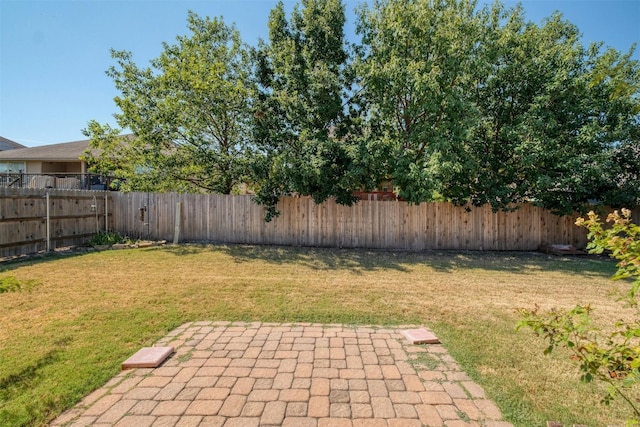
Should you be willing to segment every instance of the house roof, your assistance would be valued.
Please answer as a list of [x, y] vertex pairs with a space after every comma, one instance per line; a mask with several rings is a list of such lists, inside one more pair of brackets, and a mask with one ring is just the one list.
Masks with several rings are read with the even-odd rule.
[[24, 148], [26, 147], [18, 143], [8, 139], [0, 136], [0, 151], [10, 150], [15, 149]]
[[26, 148], [18, 148], [0, 152], [0, 160], [11, 160], [30, 161], [34, 160], [49, 161], [78, 161], [89, 146], [90, 140], [77, 141]]

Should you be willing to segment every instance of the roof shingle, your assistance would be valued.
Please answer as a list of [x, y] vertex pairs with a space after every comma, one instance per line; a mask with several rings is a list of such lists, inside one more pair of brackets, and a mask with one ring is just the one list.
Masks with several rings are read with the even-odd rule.
[[0, 151], [10, 150], [15, 149], [25, 148], [26, 147], [16, 142], [0, 136]]
[[25, 161], [32, 160], [55, 161], [78, 161], [89, 146], [89, 140], [78, 141], [63, 143], [26, 148], [18, 148], [0, 152], [0, 160], [18, 160]]

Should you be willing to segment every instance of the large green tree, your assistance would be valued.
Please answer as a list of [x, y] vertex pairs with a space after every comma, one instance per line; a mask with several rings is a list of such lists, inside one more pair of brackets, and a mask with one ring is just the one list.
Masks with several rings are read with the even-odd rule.
[[294, 192], [303, 195], [310, 195], [318, 203], [332, 196], [340, 203], [350, 204], [354, 201], [353, 192], [359, 188], [364, 177], [371, 176], [371, 170], [366, 165], [368, 158], [367, 150], [362, 148], [356, 110], [351, 103], [353, 76], [349, 63], [348, 48], [344, 33], [345, 17], [344, 6], [340, 0], [302, 0], [294, 9], [288, 21], [282, 1], [278, 3], [269, 16], [269, 41], [261, 44], [255, 52], [257, 65], [256, 78], [261, 90], [255, 106], [254, 137], [262, 156], [255, 157], [254, 168], [255, 176], [259, 189], [256, 200], [268, 208], [267, 218], [277, 214], [275, 206], [280, 196]]
[[629, 185], [632, 180], [638, 185], [638, 174], [634, 178], [628, 173], [637, 160], [628, 149], [637, 144], [638, 116], [637, 92], [639, 83], [638, 64], [613, 50], [601, 53], [596, 45], [587, 50], [582, 46], [578, 29], [558, 14], [549, 17], [541, 27], [524, 21], [524, 10], [517, 8], [507, 13], [505, 26], [492, 28], [488, 42], [486, 66], [475, 79], [474, 102], [481, 114], [464, 148], [465, 168], [443, 179], [449, 197], [458, 203], [491, 204], [496, 210], [517, 202], [534, 201], [560, 213], [568, 213], [583, 206], [591, 199], [618, 206], [634, 204], [639, 194]]
[[363, 7], [360, 11], [358, 30], [363, 42], [358, 68], [364, 93], [368, 101], [368, 115], [372, 137], [378, 139], [385, 151], [387, 175], [398, 189], [401, 197], [412, 202], [431, 200], [442, 190], [438, 176], [452, 168], [458, 168], [462, 157], [460, 151], [479, 112], [470, 95], [473, 73], [483, 59], [481, 40], [483, 36], [483, 19], [476, 11], [476, 1], [436, 0], [375, 1], [371, 8]]
[[189, 36], [177, 36], [177, 44], [163, 44], [164, 50], [158, 58], [152, 60], [150, 67], [140, 68], [133, 62], [132, 53], [125, 51], [112, 51], [112, 56], [118, 63], [106, 72], [114, 80], [116, 87], [122, 94], [114, 99], [121, 112], [115, 115], [119, 127], [132, 131], [132, 136], [120, 139], [110, 127], [91, 122], [85, 131], [102, 156], [88, 156], [95, 170], [114, 170], [127, 179], [130, 189], [193, 191], [208, 191], [229, 194], [245, 178], [251, 147], [250, 130], [251, 104], [255, 91], [250, 78], [251, 68], [250, 55], [236, 28], [225, 24], [221, 18], [202, 18], [191, 12], [188, 17]]
[[381, 0], [361, 10], [359, 28], [364, 40], [359, 69], [365, 95], [369, 103], [368, 116], [372, 133], [390, 155], [385, 169], [404, 199], [415, 203], [442, 198], [459, 204], [490, 205], [495, 209], [510, 209], [516, 202], [533, 201], [561, 213], [567, 213], [593, 200], [618, 206], [636, 204], [640, 195], [640, 177], [638, 173], [638, 138], [640, 78], [638, 62], [612, 49], [603, 51], [600, 46], [583, 47], [578, 29], [558, 14], [549, 17], [541, 26], [525, 21], [523, 8], [505, 9], [500, 2], [480, 8], [471, 0]]

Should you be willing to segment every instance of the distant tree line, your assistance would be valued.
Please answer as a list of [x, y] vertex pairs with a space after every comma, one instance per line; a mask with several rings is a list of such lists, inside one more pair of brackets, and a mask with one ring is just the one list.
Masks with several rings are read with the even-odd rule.
[[175, 44], [163, 44], [163, 52], [146, 67], [137, 66], [130, 51], [111, 51], [116, 64], [107, 71], [121, 95], [114, 99], [120, 110], [115, 116], [119, 129], [92, 120], [84, 131], [99, 155], [86, 154], [93, 171], [114, 174], [124, 180], [124, 190], [231, 193], [245, 187], [255, 192], [254, 200], [267, 208], [267, 218], [274, 216], [279, 198], [292, 193], [311, 196], [318, 204], [332, 196], [341, 204], [355, 203], [353, 191], [373, 189], [382, 180], [391, 180], [398, 195], [411, 203], [446, 199], [460, 205], [491, 205], [494, 210], [511, 209], [516, 202], [531, 201], [561, 214], [581, 209], [588, 203], [633, 207], [640, 202], [640, 63], [632, 58], [635, 45], [624, 54], [601, 43], [583, 46], [579, 29], [556, 12], [539, 25], [525, 20], [523, 7], [506, 8], [500, 1], [480, 8], [473, 0], [382, 0], [357, 8], [357, 44], [345, 36], [345, 5], [339, 0], [300, 0], [288, 17], [281, 2], [269, 13], [269, 39], [248, 47], [236, 29], [219, 18], [203, 18], [190, 11], [188, 18], [189, 35], [178, 36]]

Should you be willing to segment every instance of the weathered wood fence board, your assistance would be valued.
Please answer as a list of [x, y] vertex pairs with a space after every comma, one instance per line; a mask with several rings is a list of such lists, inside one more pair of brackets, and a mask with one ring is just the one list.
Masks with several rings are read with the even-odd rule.
[[[98, 230], [105, 230], [105, 196], [107, 200], [107, 208], [111, 213], [110, 201], [111, 193], [103, 192], [76, 190], [48, 189], [0, 188], [0, 257], [14, 256], [47, 250], [47, 241], [49, 241], [50, 249], [86, 243]], [[47, 227], [47, 191], [49, 195], [49, 227]]]
[[[113, 195], [114, 213], [113, 229], [136, 238], [161, 239], [171, 241], [174, 233], [176, 203], [181, 205], [180, 241], [334, 247], [353, 247], [383, 249], [422, 250], [436, 249], [451, 250], [535, 250], [542, 244], [571, 244], [578, 247], [586, 246], [586, 231], [574, 225], [577, 215], [560, 217], [534, 205], [524, 204], [514, 211], [493, 213], [488, 206], [468, 210], [448, 203], [427, 203], [412, 205], [402, 202], [374, 201], [361, 201], [350, 208], [330, 201], [317, 205], [309, 198], [283, 198], [278, 205], [280, 216], [269, 223], [264, 222], [264, 209], [253, 203], [250, 196], [130, 193]], [[144, 219], [139, 216], [140, 209], [146, 209]], [[640, 209], [635, 209], [636, 222], [640, 216]]]
[[[253, 202], [250, 196], [203, 195], [168, 193], [121, 193], [49, 189], [50, 241], [53, 248], [86, 242], [97, 229], [105, 229], [105, 195], [107, 202], [109, 229], [131, 238], [173, 241], [175, 231], [179, 230], [181, 242], [203, 242], [410, 250], [536, 250], [542, 244], [570, 244], [580, 248], [586, 246], [586, 230], [573, 225], [577, 215], [560, 217], [534, 205], [524, 204], [512, 212], [492, 212], [489, 206], [469, 210], [446, 203], [427, 203], [412, 205], [402, 202], [376, 201], [362, 201], [350, 207], [339, 205], [331, 200], [317, 206], [310, 198], [283, 198], [278, 205], [280, 216], [268, 223], [264, 222], [264, 209]], [[46, 250], [46, 203], [44, 189], [0, 189], [0, 257]], [[640, 224], [640, 208], [634, 211], [634, 221]], [[179, 209], [179, 225], [175, 223], [177, 205]]]

